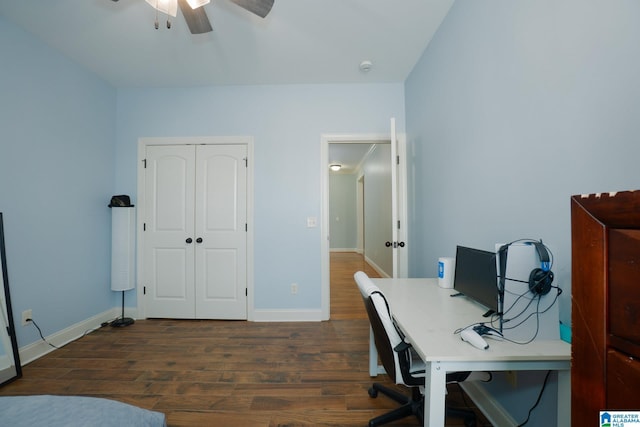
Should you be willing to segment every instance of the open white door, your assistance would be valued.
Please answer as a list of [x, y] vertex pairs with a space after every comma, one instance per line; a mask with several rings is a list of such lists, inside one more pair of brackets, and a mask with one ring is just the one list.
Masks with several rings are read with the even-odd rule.
[[398, 146], [398, 139], [396, 133], [396, 125], [395, 118], [391, 118], [390, 122], [391, 166], [391, 194], [392, 240], [390, 244], [392, 252], [393, 278], [403, 277], [406, 273], [403, 268], [403, 259], [405, 242], [403, 241], [404, 233], [400, 233], [402, 227], [406, 226], [400, 220], [400, 210], [399, 195], [402, 194], [400, 186], [404, 184], [399, 175], [399, 166], [400, 158]]
[[389, 157], [392, 170], [393, 182], [391, 186], [393, 190], [393, 217], [390, 225], [393, 231], [393, 237], [388, 233], [391, 247], [395, 241], [396, 247], [391, 249], [394, 257], [393, 264], [393, 277], [407, 277], [408, 273], [407, 211], [406, 158], [406, 136], [401, 133], [396, 135], [395, 119], [391, 119], [391, 134], [349, 134], [321, 135], [321, 175], [322, 189], [321, 252], [322, 256], [321, 263], [321, 281], [322, 285], [321, 302], [321, 320], [328, 320], [330, 316], [330, 268], [329, 255], [330, 251], [329, 218], [329, 144], [349, 143], [378, 144], [390, 144], [393, 148], [393, 153]]

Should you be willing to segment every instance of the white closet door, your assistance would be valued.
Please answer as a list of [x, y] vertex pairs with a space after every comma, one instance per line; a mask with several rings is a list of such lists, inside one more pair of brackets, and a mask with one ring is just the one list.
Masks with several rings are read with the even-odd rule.
[[247, 147], [243, 145], [199, 145], [196, 149], [196, 205], [195, 284], [196, 318], [235, 319], [247, 319], [247, 298], [246, 294], [247, 278], [246, 254], [247, 248], [246, 216], [247, 212]]
[[194, 190], [195, 151], [193, 146], [148, 146], [146, 156], [144, 256], [144, 263], [146, 294], [146, 317], [181, 318], [194, 318], [194, 253], [195, 249], [194, 234]]

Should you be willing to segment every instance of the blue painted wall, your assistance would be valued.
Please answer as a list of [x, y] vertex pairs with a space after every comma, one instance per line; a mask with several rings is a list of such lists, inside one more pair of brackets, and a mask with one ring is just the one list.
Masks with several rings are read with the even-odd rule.
[[494, 244], [522, 237], [543, 238], [555, 254], [556, 282], [566, 288], [562, 316], [563, 320], [569, 320], [570, 268], [570, 233], [569, 196], [576, 194], [640, 188], [640, 171], [638, 167], [640, 123], [636, 117], [640, 107], [640, 57], [636, 54], [640, 36], [640, 3], [632, 1], [611, 2], [567, 0], [563, 1], [477, 2], [461, 0], [456, 2], [433, 41], [406, 82], [407, 127], [414, 179], [409, 184], [413, 199], [411, 225], [417, 250], [412, 251], [411, 273], [415, 276], [435, 275], [435, 262], [424, 264], [417, 259], [434, 259], [444, 253], [451, 254], [457, 243], [491, 249]]
[[[531, 0], [512, 2], [497, 0], [457, 0], [433, 40], [405, 83], [408, 141], [410, 157], [410, 228], [413, 234], [410, 267], [411, 276], [435, 276], [437, 256], [454, 254], [456, 243], [492, 250], [495, 243], [522, 238], [542, 238], [555, 254], [556, 283], [564, 289], [560, 306], [561, 321], [570, 322], [570, 195], [640, 188], [639, 147], [640, 77], [640, 2], [634, 1]], [[523, 382], [531, 385], [525, 399], [508, 388], [493, 389], [497, 396], [522, 402], [534, 402], [540, 383]], [[525, 420], [527, 405], [515, 405], [517, 420]]]
[[[397, 117], [400, 132], [404, 131], [404, 89], [402, 84], [352, 85], [224, 86], [175, 89], [122, 89], [118, 90], [116, 158], [116, 190], [137, 197], [137, 140], [142, 137], [158, 137], [242, 135], [254, 137], [254, 167], [255, 191], [254, 208], [254, 232], [255, 309], [319, 309], [321, 297], [320, 268], [320, 228], [306, 228], [306, 218], [313, 215], [320, 220], [320, 143], [322, 134], [367, 133], [389, 133], [389, 117]], [[299, 283], [298, 295], [293, 296], [290, 291], [290, 283]], [[131, 296], [126, 305], [134, 304], [135, 294]]]
[[[255, 308], [298, 309], [320, 308], [320, 228], [306, 228], [307, 216], [320, 217], [320, 140], [322, 133], [388, 133], [389, 117], [396, 116], [402, 132], [404, 120], [403, 84], [361, 85], [314, 85], [219, 87], [172, 89], [116, 89], [0, 17], [0, 50], [4, 59], [0, 72], [0, 123], [3, 133], [0, 145], [0, 209], [4, 212], [15, 321], [19, 323], [22, 311], [30, 308], [45, 337], [120, 304], [119, 295], [110, 291], [110, 210], [106, 207], [112, 194], [130, 194], [136, 202], [137, 143], [142, 136], [248, 135], [254, 137], [255, 207]], [[18, 327], [18, 339], [21, 347], [39, 340], [34, 327]], [[293, 299], [288, 288], [293, 281], [299, 284], [299, 293]], [[134, 292], [128, 292], [126, 305], [133, 308], [137, 302]]]
[[107, 205], [112, 194], [115, 165], [116, 91], [106, 83], [0, 17], [0, 210], [4, 215], [8, 269], [18, 341], [21, 347], [40, 339], [34, 326], [21, 326], [21, 311], [32, 308], [33, 317], [46, 336], [116, 306], [116, 298], [110, 290], [110, 212]]

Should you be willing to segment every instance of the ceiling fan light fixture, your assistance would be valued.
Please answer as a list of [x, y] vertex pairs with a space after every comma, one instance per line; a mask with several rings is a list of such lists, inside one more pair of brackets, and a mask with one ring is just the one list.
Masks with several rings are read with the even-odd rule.
[[329, 167], [332, 171], [336, 172], [340, 170], [342, 166], [341, 164], [333, 164], [329, 165]]
[[210, 0], [187, 0], [187, 2], [192, 9], [196, 9], [209, 3], [210, 3]]
[[177, 0], [146, 0], [147, 3], [160, 12], [175, 17], [177, 16], [177, 6], [178, 8]]

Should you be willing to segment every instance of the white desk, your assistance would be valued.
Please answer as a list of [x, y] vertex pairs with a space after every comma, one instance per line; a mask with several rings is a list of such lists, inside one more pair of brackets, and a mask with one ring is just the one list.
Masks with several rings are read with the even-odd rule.
[[[453, 333], [456, 329], [487, 320], [481, 316], [485, 310], [464, 298], [451, 298], [455, 290], [438, 288], [436, 279], [372, 279], [387, 297], [394, 319], [427, 365], [426, 372], [425, 426], [444, 426], [445, 416], [446, 372], [458, 371], [558, 370], [558, 399], [568, 403], [558, 405], [558, 426], [570, 426], [570, 344], [560, 340], [536, 340], [526, 346], [487, 338], [489, 349], [480, 350], [461, 340], [459, 335]], [[377, 361], [376, 347], [371, 346], [370, 358]]]

